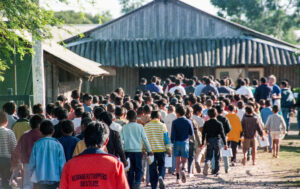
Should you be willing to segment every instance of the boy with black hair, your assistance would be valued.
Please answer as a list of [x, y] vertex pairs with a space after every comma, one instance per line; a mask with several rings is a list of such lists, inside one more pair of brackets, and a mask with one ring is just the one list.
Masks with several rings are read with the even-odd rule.
[[74, 125], [72, 121], [68, 120], [64, 120], [61, 125], [62, 126], [62, 130], [63, 136], [58, 139], [58, 140], [62, 145], [63, 146], [66, 160], [67, 161], [71, 159], [73, 155], [74, 150], [77, 144], [77, 143], [81, 140], [76, 137], [72, 136], [74, 132]]
[[55, 105], [53, 103], [49, 103], [48, 105], [47, 103], [46, 110], [46, 119], [51, 121], [55, 116], [54, 115]]
[[244, 166], [245, 164], [246, 166], [246, 153], [247, 153], [249, 148], [251, 148], [252, 152], [252, 157], [253, 165], [255, 165], [256, 145], [255, 139], [256, 133], [257, 131], [262, 138], [263, 141], [264, 139], [261, 122], [259, 120], [257, 116], [254, 116], [253, 106], [248, 106], [245, 108], [246, 112], [246, 113], [242, 120], [242, 131], [243, 129], [242, 135], [244, 136], [243, 147], [243, 151], [244, 157], [242, 162]]
[[0, 177], [2, 182], [1, 183], [3, 188], [10, 188], [9, 183], [10, 175], [10, 171], [11, 167], [10, 166], [11, 158], [12, 154], [15, 149], [17, 142], [14, 134], [13, 131], [7, 128], [8, 120], [8, 116], [6, 112], [0, 111]]
[[[273, 114], [271, 106], [271, 99], [270, 101], [269, 99], [265, 101], [265, 108], [263, 108], [260, 112], [261, 117], [264, 124], [264, 125], [266, 124], [269, 117]], [[269, 151], [271, 154], [272, 150], [272, 140], [270, 132], [268, 132], [269, 144]], [[266, 129], [265, 127], [264, 129]]]
[[43, 136], [44, 137], [35, 142], [34, 144], [30, 158], [29, 164], [29, 168], [32, 178], [36, 177], [35, 178], [36, 187], [40, 188], [44, 188], [55, 189], [58, 187], [63, 167], [66, 161], [63, 147], [55, 138], [51, 138], [54, 132], [54, 128], [52, 124], [49, 120], [44, 120], [40, 126], [40, 130]]
[[36, 141], [43, 137], [40, 131], [40, 125], [41, 123], [44, 119], [44, 117], [40, 115], [33, 115], [30, 120], [30, 124], [31, 130], [23, 135], [22, 135], [14, 152], [12, 156], [12, 168], [14, 169], [18, 167], [20, 161], [23, 165], [23, 183], [22, 185], [24, 189], [34, 188], [33, 187], [33, 183], [31, 182], [29, 168], [29, 161], [33, 146]]
[[83, 112], [83, 108], [81, 107], [77, 107], [74, 112], [75, 112], [75, 117], [72, 121], [74, 125], [74, 130], [75, 134], [77, 134], [81, 133], [81, 127], [80, 129], [82, 117]]
[[43, 115], [44, 114], [44, 110], [42, 104], [36, 104], [34, 105], [33, 105], [32, 109], [32, 113], [35, 114]]
[[83, 102], [84, 112], [89, 112], [92, 116], [93, 114], [93, 112], [91, 107], [92, 103], [92, 96], [88, 94], [85, 94], [83, 97]]
[[216, 119], [216, 118], [218, 114], [216, 109], [214, 108], [213, 108], [208, 110], [208, 115], [210, 119], [206, 121], [203, 127], [202, 138], [202, 144], [205, 144], [205, 139], [207, 144], [207, 149], [205, 163], [203, 173], [206, 177], [208, 174], [208, 170], [210, 162], [212, 161], [213, 155], [215, 155], [215, 166], [212, 173], [216, 175], [220, 174], [219, 173], [219, 168], [220, 152], [220, 148], [219, 143], [220, 145], [220, 139], [222, 139], [224, 146], [225, 151], [227, 149], [226, 140], [225, 136], [224, 129], [221, 122]]
[[125, 113], [126, 109], [122, 107], [118, 106], [116, 106], [115, 111], [115, 122], [119, 124], [123, 127], [124, 125], [128, 123], [128, 121], [124, 118], [126, 117]]
[[151, 119], [151, 115], [152, 109], [153, 109], [151, 105], [146, 104], [143, 108], [144, 112], [144, 114], [141, 118], [140, 120], [140, 124], [144, 125], [150, 121]]
[[148, 153], [148, 154], [152, 155], [153, 154], [148, 140], [146, 136], [145, 131], [142, 125], [137, 123], [136, 121], [137, 115], [135, 111], [131, 110], [129, 110], [127, 114], [127, 118], [129, 122], [129, 123], [123, 126], [121, 133], [121, 138], [126, 156], [126, 157], [130, 159], [130, 164], [131, 166], [128, 173], [128, 179], [129, 185], [131, 189], [135, 189], [140, 188], [140, 184], [142, 179], [143, 174], [142, 167], [142, 156], [143, 143]]
[[68, 100], [67, 97], [64, 96], [64, 95], [60, 95], [57, 97], [57, 101], [60, 101], [62, 104], [63, 107], [64, 105], [67, 101]]
[[8, 118], [8, 122], [6, 128], [11, 129], [12, 129], [12, 128], [15, 123], [17, 119], [14, 115], [16, 111], [16, 106], [15, 102], [11, 101], [6, 103], [5, 103], [2, 108], [3, 108], [3, 111], [7, 113]]
[[73, 157], [78, 155], [83, 152], [86, 148], [86, 146], [84, 142], [84, 137], [85, 129], [87, 128], [88, 124], [92, 122], [92, 119], [90, 118], [83, 118], [81, 124], [81, 133], [79, 135], [75, 136], [81, 140], [77, 143], [73, 153]]
[[[185, 113], [186, 113], [185, 109], [182, 105], [178, 105], [176, 108], [176, 113], [177, 119], [172, 122], [171, 136], [171, 140], [174, 146], [174, 150], [173, 154], [176, 158], [176, 181], [179, 185], [180, 175], [179, 175], [181, 172], [181, 179], [184, 184], [186, 181], [185, 168], [187, 159], [189, 156], [189, 138], [194, 135], [193, 125], [192, 122], [185, 117]], [[181, 170], [180, 169], [180, 164], [182, 165]]]
[[274, 105], [272, 109], [273, 113], [273, 115], [269, 116], [265, 126], [269, 133], [270, 133], [271, 137], [273, 140], [273, 157], [277, 158], [279, 157], [278, 155], [280, 144], [279, 145], [280, 141], [281, 134], [285, 134], [286, 132], [286, 124], [284, 119], [283, 116], [282, 116], [278, 114], [279, 110], [279, 109], [278, 105]]
[[80, 101], [80, 94], [79, 90], [73, 90], [71, 94], [71, 98], [74, 100], [76, 100]]
[[144, 126], [146, 135], [149, 141], [152, 150], [154, 154], [154, 161], [153, 163], [149, 165], [150, 177], [150, 181], [152, 189], [156, 189], [157, 187], [157, 182], [159, 182], [160, 188], [165, 188], [164, 180], [165, 170], [165, 153], [167, 153], [170, 157], [171, 155], [171, 145], [167, 130], [166, 125], [160, 122], [161, 118], [161, 114], [160, 111], [152, 111], [151, 116], [151, 121], [149, 122]]
[[16, 137], [17, 141], [19, 141], [19, 140], [23, 134], [27, 131], [31, 129], [28, 119], [29, 115], [29, 109], [27, 105], [20, 105], [17, 110], [17, 114], [19, 118], [15, 124], [14, 124], [12, 129]]
[[66, 119], [71, 120], [75, 119], [76, 115], [75, 116], [75, 111], [77, 107], [81, 107], [82, 106], [78, 100], [72, 100], [71, 103], [71, 110], [68, 115], [68, 118]]
[[54, 125], [54, 129], [55, 131], [53, 135], [53, 137], [57, 139], [63, 136], [62, 129], [61, 130], [61, 125], [62, 121], [66, 120], [68, 116], [67, 110], [62, 108], [58, 108], [56, 112], [56, 116], [59, 122], [58, 124]]
[[[92, 122], [86, 127], [85, 138], [85, 142], [87, 149], [82, 153], [78, 156], [68, 161], [63, 170], [59, 189], [82, 188], [95, 188], [106, 189], [110, 188], [121, 189], [129, 189], [128, 183], [126, 178], [123, 164], [119, 162], [117, 158], [104, 152], [104, 148], [108, 142], [109, 131], [108, 127], [104, 124], [100, 122]], [[81, 175], [91, 175], [91, 177], [81, 177]]]

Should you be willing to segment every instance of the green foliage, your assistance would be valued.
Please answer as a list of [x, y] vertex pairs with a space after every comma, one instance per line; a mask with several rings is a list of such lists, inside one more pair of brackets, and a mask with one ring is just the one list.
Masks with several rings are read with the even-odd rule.
[[300, 28], [300, 0], [239, 0], [211, 0], [211, 3], [215, 6], [219, 8], [218, 15], [229, 19], [240, 24], [247, 26], [253, 29], [276, 37], [291, 43], [297, 44], [297, 40], [293, 30]]
[[90, 14], [85, 13], [81, 12], [67, 11], [61, 11], [59, 12], [55, 12], [54, 15], [59, 19], [63, 21], [64, 21], [65, 24], [102, 24], [111, 20], [112, 20], [112, 16], [110, 12], [109, 11], [105, 11], [101, 13], [94, 16], [93, 16]]
[[146, 0], [119, 0], [122, 10], [121, 8], [121, 12], [125, 14], [135, 9], [140, 7], [141, 6], [142, 6], [145, 1]]
[[20, 59], [24, 58], [24, 54], [33, 53], [32, 47], [32, 41], [23, 39], [31, 39], [31, 35], [35, 40], [42, 40], [47, 38], [51, 38], [51, 34], [49, 31], [49, 26], [59, 26], [61, 23], [54, 15], [53, 11], [47, 11], [39, 7], [36, 0], [0, 0], [0, 53], [1, 57], [0, 62], [0, 80], [3, 80], [3, 72], [8, 68], [7, 64], [12, 62], [12, 58], [14, 54], [18, 54]]

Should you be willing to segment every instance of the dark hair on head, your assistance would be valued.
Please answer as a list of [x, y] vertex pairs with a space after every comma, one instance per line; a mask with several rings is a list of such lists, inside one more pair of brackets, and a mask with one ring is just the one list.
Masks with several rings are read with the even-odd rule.
[[157, 119], [161, 117], [161, 115], [160, 111], [154, 110], [156, 111], [152, 111], [151, 114], [151, 118], [153, 119]]
[[211, 81], [209, 78], [205, 78], [205, 84], [208, 85], [212, 82]]
[[111, 113], [109, 112], [104, 112], [100, 114], [100, 118], [99, 121], [101, 121], [108, 125], [109, 127], [112, 123], [113, 117]]
[[72, 121], [70, 120], [64, 120], [61, 124], [62, 132], [66, 134], [69, 134], [74, 132], [74, 125]]
[[57, 97], [57, 101], [61, 101], [62, 102], [67, 101], [67, 99], [64, 95], [60, 95]]
[[176, 79], [175, 82], [176, 85], [180, 85], [181, 83], [179, 79]]
[[256, 86], [257, 84], [258, 86], [258, 80], [257, 79], [253, 79], [252, 81], [252, 85]]
[[186, 109], [186, 113], [185, 114], [188, 119], [190, 119], [193, 113], [193, 108], [189, 106], [187, 106]]
[[94, 104], [98, 104], [99, 102], [99, 97], [95, 95], [93, 97], [92, 103]]
[[62, 120], [67, 119], [68, 115], [67, 110], [63, 108], [59, 107], [57, 109], [56, 107], [55, 114], [58, 120]]
[[185, 107], [182, 105], [177, 105], [176, 108], [176, 113], [180, 115], [180, 116], [184, 116], [186, 112]]
[[114, 104], [116, 105], [120, 105], [118, 106], [123, 105], [123, 104], [122, 100], [123, 101], [122, 97], [116, 96], [118, 97], [115, 97]]
[[244, 107], [244, 103], [241, 99], [239, 102], [238, 100], [237, 106], [240, 110], [241, 109]]
[[144, 85], [147, 84], [147, 79], [143, 77], [143, 78], [140, 79], [140, 84]]
[[42, 104], [35, 104], [34, 106], [33, 104], [32, 110], [33, 114], [42, 114], [43, 112], [43, 108]]
[[71, 106], [69, 102], [66, 102], [64, 105], [64, 109], [65, 109], [69, 112], [71, 112], [72, 107]]
[[270, 107], [272, 104], [271, 103], [271, 99], [270, 101], [269, 99], [265, 101], [265, 105], [266, 107]]
[[274, 113], [278, 113], [279, 112], [279, 108], [278, 105], [274, 105], [272, 108], [272, 110]]
[[157, 77], [156, 76], [152, 76], [151, 81], [152, 83], [156, 83], [157, 79]]
[[30, 114], [29, 109], [27, 105], [20, 105], [17, 110], [17, 114], [19, 118], [27, 118], [29, 115]]
[[49, 115], [53, 115], [54, 114], [55, 106], [53, 103], [49, 103], [48, 105], [47, 103], [46, 109], [46, 113]]
[[107, 107], [107, 111], [113, 113], [115, 112], [115, 105], [113, 104], [108, 104]]
[[127, 113], [127, 119], [131, 122], [132, 122], [136, 121], [137, 115], [137, 113], [133, 110], [129, 110]]
[[41, 123], [44, 119], [44, 117], [38, 114], [37, 115], [33, 115], [30, 120], [30, 125], [32, 129], [34, 129], [38, 128]]
[[221, 79], [220, 81], [220, 85], [224, 86], [225, 84], [226, 86], [226, 83], [224, 79]]
[[100, 104], [103, 103], [104, 97], [101, 95], [99, 95], [98, 98], [99, 98], [99, 102]]
[[87, 101], [92, 100], [93, 97], [90, 95], [86, 93], [87, 94], [83, 95], [83, 102]]
[[0, 126], [1, 126], [7, 122], [8, 120], [8, 116], [6, 112], [2, 111], [0, 111]]
[[249, 78], [245, 78], [244, 80], [247, 85], [251, 84], [250, 83], [250, 79]]
[[222, 114], [223, 110], [224, 112], [224, 107], [222, 105], [218, 105], [214, 108], [216, 109], [218, 114]]
[[83, 112], [81, 117], [82, 119], [87, 118], [92, 118], [92, 116], [90, 112]]
[[82, 125], [85, 129], [88, 125], [88, 124], [92, 122], [92, 119], [88, 117], [86, 117], [82, 119], [81, 122], [81, 127]]
[[228, 106], [228, 110], [232, 112], [233, 111], [235, 110], [235, 107], [231, 104]]
[[44, 136], [52, 134], [54, 130], [54, 127], [51, 121], [47, 120], [45, 120], [41, 122], [40, 126], [40, 130], [41, 132]]
[[119, 106], [116, 106], [115, 111], [115, 116], [120, 117], [124, 114], [123, 108]]
[[260, 79], [261, 83], [265, 84], [267, 82], [267, 78], [265, 77], [263, 77]]
[[283, 87], [287, 87], [288, 86], [288, 82], [286, 81], [282, 81], [281, 84]]
[[12, 101], [5, 103], [2, 107], [3, 111], [10, 115], [14, 114], [16, 109], [16, 105], [14, 101]]
[[197, 99], [195, 95], [194, 94], [190, 94], [188, 97], [188, 101], [192, 103], [193, 104], [195, 104], [197, 101]]
[[123, 106], [124, 107], [128, 110], [133, 110], [134, 108], [132, 103], [128, 101], [129, 102], [125, 102]]
[[208, 110], [207, 113], [210, 118], [215, 118], [217, 115], [217, 110], [214, 108], [212, 108]]
[[265, 100], [264, 99], [260, 99], [259, 102], [260, 105], [263, 106], [265, 105]]
[[152, 106], [148, 105], [147, 103], [143, 108], [145, 114], [147, 114], [151, 113], [152, 109], [153, 109]]
[[97, 120], [100, 120], [100, 116], [103, 112], [107, 111], [101, 107], [97, 107], [94, 111], [94, 115]]
[[84, 113], [83, 107], [77, 107], [74, 112], [76, 117], [82, 117], [83, 111]]
[[253, 107], [248, 105], [247, 107], [246, 105], [245, 112], [250, 115], [253, 113]]
[[77, 99], [73, 99], [71, 102], [71, 106], [75, 111], [76, 108], [80, 103]]
[[202, 108], [201, 104], [197, 103], [193, 105], [193, 109], [194, 113], [195, 114], [199, 112], [201, 113], [202, 112]]
[[78, 90], [73, 90], [71, 94], [71, 97], [74, 99], [79, 99], [80, 98], [80, 94]]
[[137, 110], [137, 115], [139, 115], [139, 116], [143, 114], [144, 113], [143, 108], [144, 107], [139, 107]]
[[86, 145], [88, 148], [93, 147], [102, 147], [107, 140], [109, 136], [109, 129], [107, 125], [98, 121], [94, 121], [90, 123], [89, 123], [85, 130], [84, 135], [84, 141]]

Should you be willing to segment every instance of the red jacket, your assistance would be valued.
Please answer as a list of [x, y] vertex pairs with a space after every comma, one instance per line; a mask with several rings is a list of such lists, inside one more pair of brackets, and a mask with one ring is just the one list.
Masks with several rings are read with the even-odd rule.
[[73, 158], [66, 163], [63, 170], [62, 174], [59, 189], [77, 189], [82, 188], [87, 189], [91, 188], [104, 189], [130, 189], [125, 174], [123, 164], [119, 162], [117, 158], [111, 155], [107, 154], [91, 153], [93, 154], [83, 154]]

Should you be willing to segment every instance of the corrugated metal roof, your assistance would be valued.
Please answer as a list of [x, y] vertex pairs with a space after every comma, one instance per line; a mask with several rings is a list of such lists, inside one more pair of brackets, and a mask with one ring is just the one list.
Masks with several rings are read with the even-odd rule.
[[296, 49], [255, 38], [247, 37], [241, 37], [239, 38], [200, 39], [183, 39], [165, 40], [161, 39], [153, 40], [142, 39], [132, 40], [109, 40], [87, 41], [82, 43], [78, 43], [72, 46], [67, 46], [70, 50], [82, 56], [94, 61], [99, 62], [104, 66], [129, 67], [159, 67], [163, 68], [180, 67], [223, 67], [247, 65], [263, 66], [264, 65], [293, 65], [300, 64], [300, 57]]

